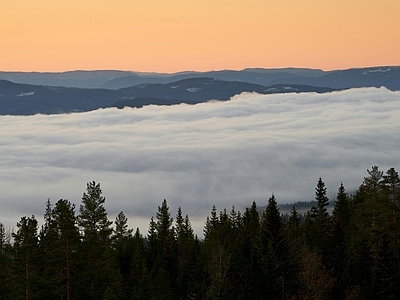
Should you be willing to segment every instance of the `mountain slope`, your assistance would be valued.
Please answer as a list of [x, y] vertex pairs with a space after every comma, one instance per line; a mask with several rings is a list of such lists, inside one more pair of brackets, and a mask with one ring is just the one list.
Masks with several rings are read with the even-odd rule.
[[377, 87], [384, 86], [392, 90], [400, 90], [400, 67], [396, 66], [384, 66], [380, 67], [357, 68], [344, 70], [324, 71], [318, 69], [296, 68], [265, 69], [261, 68], [248, 68], [240, 71], [228, 70], [201, 72], [187, 71], [170, 74], [162, 73], [147, 73], [139, 72], [106, 70], [102, 71], [75, 71], [48, 73], [30, 72], [0, 72], [0, 79], [7, 80], [18, 83], [52, 86], [79, 87], [80, 88], [99, 88], [112, 89], [116, 90], [141, 84], [166, 84], [185, 79], [191, 79], [199, 77], [209, 77], [217, 80], [230, 81], [238, 81], [267, 86], [275, 84], [294, 84], [336, 88], [367, 87]]
[[97, 71], [78, 71], [56, 72], [0, 72], [0, 80], [8, 80], [16, 83], [53, 86], [75, 87], [82, 88], [101, 88], [103, 84], [111, 80], [132, 74], [132, 72], [124, 71], [101, 70]]
[[254, 92], [267, 94], [274, 93], [301, 92], [328, 92], [334, 89], [296, 85], [277, 85], [268, 87], [244, 82], [224, 81], [207, 78], [191, 78], [165, 84], [144, 84], [118, 90], [100, 89], [89, 89], [30, 85], [13, 83], [9, 81], [0, 80], [0, 114], [27, 115], [39, 113], [48, 114], [64, 113], [88, 111], [108, 107], [122, 107], [126, 106], [139, 107], [150, 104], [165, 105], [184, 103], [192, 104], [212, 100], [227, 100], [233, 96], [245, 92]]
[[174, 82], [180, 80], [201, 77], [208, 77], [219, 80], [230, 81], [240, 81], [267, 86], [272, 84], [275, 80], [283, 80], [287, 78], [310, 78], [324, 75], [326, 73], [320, 70], [289, 68], [283, 69], [246, 69], [239, 71], [227, 70], [203, 72], [190, 72], [171, 74], [151, 74], [149, 75], [133, 74], [118, 78], [116, 78], [106, 83], [102, 87], [104, 88], [117, 89], [145, 83], [157, 83], [164, 84]]
[[400, 90], [400, 67], [394, 66], [396, 67], [384, 67], [362, 68], [357, 68], [353, 69], [332, 71], [318, 77], [288, 78], [283, 80], [279, 79], [273, 81], [273, 83], [302, 84], [317, 86], [323, 86], [342, 89], [345, 88], [368, 87], [379, 87], [384, 86], [391, 90]]

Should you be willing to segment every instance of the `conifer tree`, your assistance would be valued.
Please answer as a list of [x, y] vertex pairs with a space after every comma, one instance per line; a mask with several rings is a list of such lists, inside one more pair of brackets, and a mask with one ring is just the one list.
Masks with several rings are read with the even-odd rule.
[[289, 218], [288, 223], [289, 226], [292, 231], [298, 233], [299, 229], [300, 231], [301, 219], [301, 215], [298, 213], [295, 205], [293, 205], [291, 209]]
[[208, 215], [206, 218], [205, 224], [203, 229], [203, 233], [204, 239], [205, 241], [209, 239], [211, 236], [212, 231], [212, 227], [211, 223], [210, 218]]
[[270, 272], [266, 275], [269, 282], [266, 284], [270, 286], [269, 292], [272, 297], [278, 299], [283, 297], [283, 296], [292, 292], [292, 286], [294, 282], [290, 275], [291, 264], [289, 258], [289, 252], [287, 240], [284, 234], [283, 228], [283, 224], [274, 194], [272, 194], [268, 201], [267, 207], [263, 213], [261, 227], [261, 237], [264, 256], [266, 264], [266, 268]]
[[128, 219], [122, 211], [117, 215], [115, 222], [115, 228], [113, 238], [112, 236], [113, 255], [115, 259], [115, 268], [117, 269], [114, 275], [114, 281], [121, 281], [119, 282], [114, 282], [114, 286], [118, 285], [118, 284], [122, 286], [121, 291], [118, 292], [114, 291], [109, 286], [109, 293], [118, 294], [123, 295], [123, 299], [127, 299], [131, 293], [130, 282], [130, 271], [132, 256], [131, 240], [132, 238], [132, 229], [128, 229]]
[[301, 267], [301, 251], [299, 251], [304, 245], [305, 243], [303, 234], [304, 228], [303, 224], [301, 222], [301, 215], [298, 213], [295, 205], [292, 206], [288, 222], [285, 229], [286, 234], [288, 243], [289, 252], [289, 256], [291, 263], [291, 268], [290, 273], [293, 281], [292, 284], [292, 291], [296, 290], [298, 287], [298, 282], [297, 278]]
[[365, 205], [364, 205], [370, 212], [370, 226], [374, 235], [379, 229], [379, 221], [382, 209], [383, 199], [384, 195], [383, 184], [383, 172], [378, 169], [378, 166], [373, 166], [371, 170], [366, 170], [370, 176], [364, 177], [364, 181], [360, 188], [360, 190], [363, 196]]
[[345, 291], [348, 286], [348, 278], [347, 269], [346, 262], [347, 264], [346, 243], [346, 236], [347, 228], [351, 218], [352, 214], [352, 210], [350, 204], [349, 198], [345, 190], [343, 183], [342, 182], [338, 190], [336, 199], [334, 207], [332, 214], [332, 245], [333, 249], [332, 254], [332, 263], [335, 277], [338, 278], [338, 286], [339, 290], [338, 293], [341, 293], [341, 296], [343, 299]]
[[372, 251], [372, 255], [374, 259], [376, 258], [381, 232], [384, 231], [389, 230], [387, 221], [390, 219], [390, 206], [386, 196], [386, 188], [383, 183], [383, 172], [379, 170], [378, 166], [372, 166], [372, 170], [366, 170], [369, 176], [365, 177], [363, 182], [359, 189], [360, 196], [363, 200], [358, 206], [354, 221], [358, 230], [358, 235], [361, 235], [367, 239], [370, 245]]
[[58, 238], [58, 233], [56, 228], [54, 225], [53, 214], [52, 216], [53, 208], [50, 199], [47, 199], [46, 204], [44, 216], [44, 223], [42, 226], [39, 234], [40, 238], [39, 247], [42, 258], [41, 263], [41, 282], [43, 293], [48, 300], [59, 299], [60, 297], [59, 289], [60, 287], [60, 279], [58, 271], [55, 266], [59, 265], [59, 260], [55, 252], [57, 242]]
[[333, 223], [336, 223], [335, 224], [343, 229], [347, 226], [350, 220], [351, 216], [351, 211], [350, 202], [344, 186], [342, 182], [338, 190], [337, 195], [332, 214], [333, 218]]
[[283, 227], [282, 220], [280, 216], [279, 208], [278, 208], [275, 196], [272, 194], [268, 201], [268, 204], [263, 214], [262, 219], [262, 226], [261, 224], [262, 232], [262, 236], [263, 246], [266, 250], [269, 247], [273, 247], [271, 248], [275, 250], [283, 237]]
[[347, 258], [348, 265], [347, 270], [348, 275], [343, 280], [347, 280], [348, 290], [359, 289], [358, 294], [360, 295], [359, 299], [377, 299], [374, 290], [374, 285], [376, 285], [374, 274], [377, 263], [378, 256], [375, 249], [372, 249], [368, 237], [361, 231], [358, 230], [354, 232], [349, 232], [351, 235], [346, 246]]
[[148, 233], [146, 238], [147, 242], [146, 252], [148, 265], [147, 266], [150, 273], [153, 269], [157, 269], [159, 267], [159, 263], [157, 259], [158, 257], [159, 248], [158, 241], [158, 235], [156, 227], [157, 225], [155, 221], [153, 215], [150, 220], [149, 226]]
[[193, 292], [196, 280], [195, 276], [196, 270], [196, 262], [198, 258], [196, 256], [196, 250], [195, 243], [196, 243], [193, 231], [188, 215], [183, 218], [181, 209], [179, 206], [177, 213], [176, 220], [177, 250], [178, 272], [176, 282], [176, 294], [177, 298], [181, 298], [186, 299]]
[[399, 265], [400, 239], [400, 178], [398, 172], [396, 172], [394, 168], [390, 168], [383, 177], [383, 181], [382, 182], [386, 189], [387, 198], [388, 202], [388, 209], [390, 213], [390, 216], [388, 221], [389, 225], [389, 230], [390, 234], [389, 238], [390, 238], [392, 249], [394, 252], [396, 264]]
[[240, 212], [235, 209], [235, 205], [234, 207], [233, 205], [229, 215], [229, 220], [233, 230], [233, 234], [235, 234], [235, 236], [241, 227], [241, 220], [242, 216]]
[[239, 224], [235, 226], [238, 230], [235, 246], [232, 256], [232, 261], [228, 279], [233, 283], [231, 286], [231, 298], [248, 299], [262, 299], [261, 295], [263, 294], [264, 288], [264, 280], [263, 264], [260, 240], [260, 219], [258, 209], [256, 204], [254, 201], [251, 207], [247, 207], [241, 219]]
[[298, 298], [301, 299], [332, 299], [332, 291], [335, 286], [335, 280], [329, 273], [322, 262], [319, 255], [309, 250], [308, 247], [304, 247], [300, 250], [301, 252], [302, 266], [299, 278], [301, 289], [300, 287]]
[[312, 248], [315, 243], [314, 242], [314, 220], [311, 216], [311, 212], [309, 209], [304, 216], [303, 233], [303, 237], [305, 242], [308, 246], [308, 247]]
[[7, 231], [3, 223], [0, 223], [0, 284], [0, 300], [7, 299], [11, 299], [11, 284], [12, 286], [11, 277], [12, 260], [11, 245], [11, 233]]
[[184, 233], [184, 219], [182, 213], [181, 207], [179, 205], [178, 209], [175, 222], [175, 231], [177, 239], [179, 240], [183, 237]]
[[65, 199], [60, 199], [55, 205], [51, 213], [52, 219], [50, 226], [50, 230], [55, 230], [57, 237], [51, 250], [50, 255], [53, 259], [53, 265], [52, 267], [54, 271], [53, 276], [58, 279], [58, 285], [59, 297], [63, 299], [70, 300], [74, 298], [74, 291], [76, 291], [79, 260], [77, 256], [80, 246], [80, 239], [79, 230], [77, 226], [77, 219], [75, 215], [75, 205]]
[[[168, 205], [166, 200], [164, 199], [162, 203], [158, 208], [156, 215], [157, 220], [155, 228], [157, 232], [157, 269], [153, 270], [155, 276], [160, 276], [161, 280], [166, 284], [174, 284], [176, 280], [178, 264], [177, 259], [177, 249], [176, 245], [174, 228], [172, 227], [173, 219], [170, 215]], [[164, 282], [164, 272], [167, 274], [168, 280]]]
[[326, 194], [327, 194], [327, 187], [326, 189], [325, 184], [322, 180], [322, 178], [319, 178], [316, 189], [315, 190], [315, 200], [317, 201], [318, 209], [318, 218], [322, 220], [323, 219], [329, 219], [329, 215], [326, 208], [329, 204], [329, 199]]
[[156, 214], [157, 221], [156, 223], [156, 227], [158, 238], [160, 242], [161, 248], [166, 239], [174, 233], [172, 228], [173, 218], [170, 217], [169, 208], [167, 204], [167, 201], [164, 199], [161, 206], [158, 207], [158, 210]]
[[39, 265], [38, 240], [38, 223], [35, 217], [22, 217], [20, 221], [17, 224], [17, 231], [13, 233], [14, 245], [14, 255], [15, 255], [13, 272], [15, 284], [13, 287], [13, 295], [14, 299], [22, 299], [29, 300], [38, 298]]
[[[145, 299], [138, 297], [144, 295], [140, 295], [140, 291], [150, 289], [149, 283], [147, 280], [149, 275], [147, 270], [145, 250], [144, 242], [144, 238], [140, 232], [139, 228], [137, 228], [134, 235], [130, 240], [130, 247], [132, 252], [131, 256], [131, 260], [129, 263], [130, 271], [127, 289], [128, 294], [132, 296], [132, 299]], [[145, 278], [143, 277], [148, 276]]]
[[114, 239], [117, 240], [122, 240], [130, 238], [132, 235], [132, 233], [133, 229], [128, 229], [128, 220], [122, 210], [117, 216], [115, 222], [115, 232]]
[[87, 183], [86, 191], [82, 197], [82, 203], [80, 206], [79, 224], [84, 234], [84, 240], [96, 239], [102, 242], [107, 242], [112, 232], [111, 226], [112, 222], [108, 220], [107, 212], [104, 206], [105, 199], [102, 195], [102, 191], [99, 184], [94, 181]]
[[107, 219], [107, 212], [104, 206], [105, 199], [102, 195], [100, 184], [93, 181], [87, 184], [86, 192], [83, 193], [82, 202], [80, 206], [80, 214], [78, 217], [78, 223], [83, 233], [83, 248], [84, 260], [83, 262], [85, 266], [86, 274], [82, 274], [84, 280], [81, 282], [88, 288], [89, 292], [87, 296], [88, 299], [99, 299], [104, 294], [108, 281], [109, 263], [111, 258], [109, 254], [110, 246], [110, 236], [112, 233], [112, 228], [109, 226], [113, 223]]
[[322, 257], [322, 261], [328, 269], [332, 269], [332, 247], [331, 224], [331, 219], [327, 210], [327, 207], [329, 203], [329, 199], [327, 196], [327, 189], [324, 183], [320, 177], [315, 188], [315, 199], [317, 202], [317, 214], [315, 220], [315, 227], [314, 229], [315, 233], [316, 245], [315, 249], [317, 253]]
[[44, 216], [44, 224], [42, 227], [41, 234], [46, 235], [48, 231], [50, 226], [53, 219], [52, 214], [52, 204], [50, 198], [48, 198], [46, 202], [46, 206]]
[[206, 266], [210, 280], [210, 284], [207, 293], [208, 297], [219, 299], [226, 297], [229, 289], [228, 273], [230, 268], [232, 255], [231, 250], [227, 245], [232, 243], [228, 232], [227, 231], [230, 227], [229, 217], [227, 215], [226, 211], [221, 211], [218, 218], [215, 204], [211, 211], [211, 215], [206, 222], [204, 233], [205, 233], [205, 241], [203, 247], [204, 255], [206, 262]]
[[390, 249], [390, 242], [387, 233], [383, 233], [381, 239], [378, 250], [375, 270], [373, 283], [376, 299], [397, 299], [400, 291], [399, 284], [398, 272], [395, 260], [393, 253]]

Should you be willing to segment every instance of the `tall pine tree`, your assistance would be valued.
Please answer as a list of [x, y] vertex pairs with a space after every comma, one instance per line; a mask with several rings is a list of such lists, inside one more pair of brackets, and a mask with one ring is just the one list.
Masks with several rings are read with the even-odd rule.
[[317, 214], [315, 220], [315, 235], [317, 243], [315, 249], [317, 254], [321, 255], [322, 261], [328, 269], [332, 269], [332, 246], [331, 223], [331, 219], [328, 212], [327, 207], [329, 204], [329, 199], [327, 196], [327, 189], [324, 183], [320, 177], [315, 188], [315, 199], [317, 202]]
[[52, 229], [56, 232], [57, 236], [50, 255], [54, 258], [52, 267], [54, 271], [53, 276], [57, 278], [58, 284], [59, 297], [68, 300], [75, 299], [74, 294], [77, 290], [77, 278], [79, 262], [78, 253], [80, 246], [80, 239], [79, 230], [77, 224], [77, 219], [75, 215], [75, 205], [65, 199], [60, 199], [55, 205], [52, 211], [52, 221], [50, 227]]
[[36, 219], [33, 215], [32, 217], [22, 217], [20, 221], [17, 224], [17, 231], [13, 233], [14, 245], [14, 255], [15, 255], [13, 272], [15, 284], [13, 287], [13, 299], [22, 299], [29, 300], [38, 299], [39, 278], [40, 268], [39, 270], [38, 223]]
[[102, 195], [100, 184], [94, 181], [87, 183], [86, 193], [83, 193], [82, 202], [79, 209], [80, 213], [78, 217], [78, 223], [83, 234], [83, 250], [84, 258], [83, 263], [85, 266], [85, 274], [82, 274], [82, 282], [89, 291], [86, 299], [99, 299], [101, 298], [110, 282], [108, 281], [110, 260], [111, 258], [109, 254], [110, 246], [110, 235], [112, 234], [111, 221], [108, 220], [107, 212], [104, 206], [105, 199]]

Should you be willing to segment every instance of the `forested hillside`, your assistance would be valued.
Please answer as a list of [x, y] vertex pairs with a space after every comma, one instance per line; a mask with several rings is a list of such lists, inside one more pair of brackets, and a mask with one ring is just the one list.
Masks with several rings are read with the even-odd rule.
[[62, 87], [44, 86], [25, 84], [20, 84], [0, 79], [0, 115], [31, 115], [40, 113], [45, 114], [54, 114], [92, 111], [100, 108], [115, 107], [122, 108], [126, 106], [138, 108], [147, 105], [171, 105], [183, 103], [193, 104], [215, 100], [227, 100], [236, 95], [246, 92], [256, 92], [262, 94], [291, 93], [299, 93], [308, 92], [325, 93], [334, 91], [339, 89], [291, 84], [266, 86], [238, 81], [225, 81], [201, 77], [203, 78], [191, 78], [164, 84], [143, 84], [117, 90]]
[[37, 217], [21, 217], [13, 233], [0, 224], [0, 299], [210, 299], [397, 299], [400, 292], [400, 274], [399, 261], [400, 239], [400, 177], [393, 167], [385, 172], [373, 165], [355, 195], [348, 195], [343, 184], [339, 185], [332, 213], [327, 210], [328, 201], [326, 184], [319, 177], [315, 190], [315, 205], [301, 218], [294, 204], [287, 221], [282, 218], [274, 195], [259, 206], [267, 206], [261, 213], [254, 201], [242, 213], [234, 208], [219, 211], [213, 206], [204, 226], [204, 237], [198, 237], [194, 234], [189, 218], [180, 207], [173, 218], [165, 199], [149, 222], [149, 230], [145, 233], [128, 228], [128, 219], [121, 211], [114, 222], [109, 221], [99, 182], [89, 182], [78, 210], [69, 200], [61, 199], [54, 203], [48, 200], [44, 208], [44, 223], [39, 229]]

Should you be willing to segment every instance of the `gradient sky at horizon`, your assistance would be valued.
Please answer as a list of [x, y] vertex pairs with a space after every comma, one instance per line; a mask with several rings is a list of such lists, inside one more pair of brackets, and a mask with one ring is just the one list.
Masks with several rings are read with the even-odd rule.
[[322, 1], [310, 0], [299, 1], [291, 0], [228, 0], [172, 0], [168, 1], [154, 0], [100, 0], [96, 1], [2, 0], [0, 12], [0, 71], [53, 71], [115, 69], [148, 72], [174, 72], [188, 70], [200, 71], [226, 69], [241, 69], [249, 67], [275, 68], [280, 67], [307, 67], [327, 70], [369, 66], [400, 65], [400, 0], [371, 1], [349, 0]]

